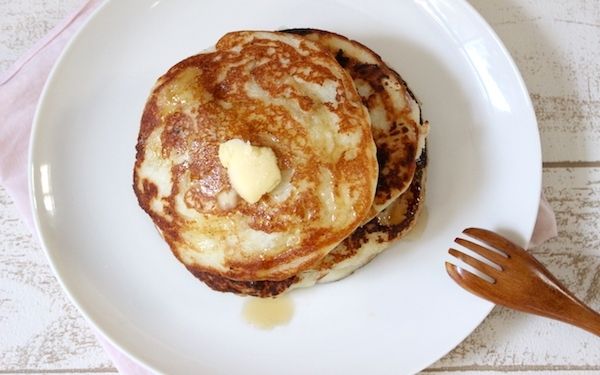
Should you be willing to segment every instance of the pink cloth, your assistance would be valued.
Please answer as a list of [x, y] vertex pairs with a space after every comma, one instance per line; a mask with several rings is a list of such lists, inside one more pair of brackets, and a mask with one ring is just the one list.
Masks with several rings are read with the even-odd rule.
[[[27, 176], [28, 170], [28, 146], [33, 118], [39, 97], [52, 67], [65, 45], [89, 17], [90, 13], [103, 1], [100, 0], [86, 0], [81, 7], [34, 46], [29, 52], [16, 62], [12, 68], [0, 78], [0, 182], [12, 196], [23, 218], [32, 229], [32, 213], [28, 196]], [[542, 195], [535, 229], [529, 247], [536, 246], [557, 235], [556, 221], [552, 209]], [[142, 375], [150, 372], [110, 345], [99, 333], [100, 341], [120, 373]]]
[[555, 215], [550, 205], [542, 193], [535, 226], [532, 236], [529, 243], [528, 248], [532, 248], [540, 245], [546, 241], [558, 235], [557, 225]]
[[[0, 77], [0, 182], [7, 190], [13, 198], [23, 218], [31, 228], [33, 228], [31, 207], [28, 195], [28, 183], [27, 179], [28, 167], [28, 147], [33, 118], [38, 100], [46, 80], [56, 60], [72, 36], [76, 33], [102, 1], [98, 0], [87, 0], [82, 3], [81, 7], [56, 27], [27, 53], [14, 64], [12, 68]], [[118, 370], [121, 374], [142, 375], [152, 373], [109, 344], [101, 334], [96, 333], [100, 342]]]

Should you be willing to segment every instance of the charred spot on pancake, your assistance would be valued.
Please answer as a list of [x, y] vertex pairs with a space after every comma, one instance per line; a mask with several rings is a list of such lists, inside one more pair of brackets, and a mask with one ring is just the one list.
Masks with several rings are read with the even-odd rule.
[[414, 168], [414, 165], [416, 165], [415, 157], [416, 155], [416, 147], [412, 144], [408, 144], [407, 147], [407, 152], [405, 156], [404, 160], [402, 160], [402, 164], [405, 166], [410, 166], [408, 167]]
[[291, 28], [289, 29], [284, 29], [279, 31], [281, 32], [290, 33], [300, 35], [306, 35], [311, 33], [314, 32], [315, 29], [307, 28]]
[[376, 92], [380, 92], [384, 90], [383, 80], [388, 77], [388, 76], [384, 70], [380, 66], [375, 64], [369, 64], [363, 63], [352, 66], [351, 73], [354, 78], [360, 78], [370, 83], [373, 88]]
[[380, 172], [378, 178], [377, 188], [376, 193], [376, 199], [387, 200], [391, 194], [389, 190], [389, 185], [391, 182], [383, 172], [388, 162], [389, 156], [389, 151], [386, 146], [381, 146], [377, 148], [377, 158]]
[[194, 123], [190, 117], [180, 112], [172, 113], [166, 116], [165, 121], [165, 128], [161, 134], [162, 148], [163, 157], [167, 158], [172, 150], [176, 152], [180, 152], [186, 148], [189, 136], [189, 135], [193, 130]]
[[336, 60], [343, 68], [346, 68], [348, 65], [350, 61], [350, 58], [344, 55], [344, 51], [341, 49], [339, 49], [335, 56]]
[[390, 128], [389, 132], [390, 136], [397, 136], [401, 134], [403, 128], [399, 126], [397, 122], [395, 120], [390, 127]]
[[426, 142], [422, 152], [416, 164], [417, 166], [417, 168], [421, 169], [425, 168], [428, 164], [428, 163], [427, 142]]

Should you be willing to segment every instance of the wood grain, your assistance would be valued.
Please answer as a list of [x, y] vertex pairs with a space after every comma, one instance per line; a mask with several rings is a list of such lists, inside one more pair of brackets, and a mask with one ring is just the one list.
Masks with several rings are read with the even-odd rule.
[[[432, 367], [439, 369], [511, 369], [548, 371], [555, 369], [575, 369], [600, 371], [600, 339], [586, 332], [558, 322], [496, 307], [480, 327], [458, 347]], [[578, 297], [595, 309], [600, 311], [600, 223], [597, 219], [600, 215], [600, 168], [544, 169], [544, 191], [556, 214], [560, 236], [531, 251], [537, 258]]]
[[471, 4], [484, 16], [501, 38], [520, 69], [531, 95], [538, 119], [542, 142], [544, 161], [600, 161], [600, 1], [594, 0], [561, 1], [555, 0], [470, 0]]
[[[446, 263], [446, 269], [451, 278], [463, 288], [472, 293], [495, 304], [527, 313], [558, 320], [586, 330], [596, 336], [600, 337], [600, 315], [575, 296], [541, 263], [528, 251], [512, 242], [498, 233], [480, 228], [471, 227], [464, 230], [461, 238], [455, 239], [457, 249], [451, 248], [448, 253], [458, 259], [451, 263]], [[490, 280], [486, 280], [460, 267], [463, 263], [471, 266]], [[499, 266], [495, 267], [472, 256], [471, 252]], [[469, 239], [473, 239], [487, 246], [482, 246]], [[497, 249], [503, 256], [489, 249]]]

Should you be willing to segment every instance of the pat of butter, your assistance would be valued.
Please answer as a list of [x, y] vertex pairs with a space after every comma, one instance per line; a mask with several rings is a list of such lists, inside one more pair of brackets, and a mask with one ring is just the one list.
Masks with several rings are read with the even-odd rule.
[[259, 147], [253, 146], [248, 142], [238, 139], [232, 139], [219, 145], [219, 158], [222, 164], [227, 170], [230, 182], [234, 190], [246, 201], [251, 204], [255, 203], [265, 194], [273, 190], [281, 182], [281, 175], [274, 152], [269, 147]]

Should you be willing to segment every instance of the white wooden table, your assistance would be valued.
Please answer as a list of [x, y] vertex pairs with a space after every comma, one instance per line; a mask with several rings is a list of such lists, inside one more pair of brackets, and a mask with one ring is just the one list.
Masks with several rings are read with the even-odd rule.
[[[520, 68], [531, 94], [538, 118], [544, 154], [544, 191], [556, 212], [559, 228], [559, 237], [533, 250], [537, 257], [562, 279], [580, 298], [600, 310], [600, 0], [470, 0], [504, 41]], [[112, 373], [116, 372], [84, 320], [64, 295], [46, 262], [44, 254], [18, 216], [10, 197], [0, 187], [0, 374], [39, 374]], [[493, 374], [497, 372], [540, 374], [576, 374], [587, 375], [600, 373], [600, 339], [577, 329], [555, 322], [496, 307], [481, 326], [457, 348], [424, 372], [446, 374]], [[0, 0], [0, 71], [4, 70], [54, 25], [77, 6], [80, 0]]]

